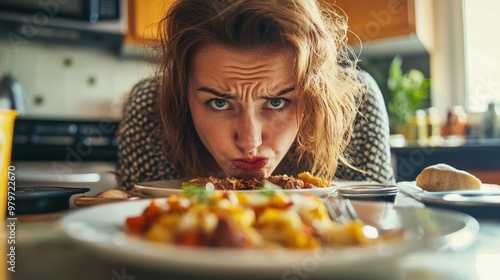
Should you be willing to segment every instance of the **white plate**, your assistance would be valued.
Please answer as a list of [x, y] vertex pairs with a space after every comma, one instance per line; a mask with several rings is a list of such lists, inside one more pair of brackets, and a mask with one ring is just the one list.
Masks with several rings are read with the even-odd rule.
[[447, 193], [451, 192], [458, 193], [467, 193], [480, 191], [483, 192], [499, 192], [500, 194], [500, 185], [483, 183], [480, 190], [467, 190], [457, 191], [435, 192], [429, 192], [424, 190], [416, 185], [416, 181], [401, 181], [396, 184], [399, 188], [408, 193], [412, 194], [416, 194], [421, 192], [434, 193]]
[[120, 202], [75, 210], [62, 217], [60, 223], [63, 233], [95, 254], [135, 267], [167, 273], [175, 273], [189, 275], [196, 272], [205, 276], [223, 276], [238, 277], [246, 275], [254, 277], [267, 277], [277, 279], [306, 279], [300, 277], [337, 276], [355, 275], [362, 273], [369, 277], [386, 270], [401, 257], [415, 251], [429, 249], [461, 249], [471, 244], [477, 234], [479, 226], [476, 220], [467, 215], [450, 211], [419, 208], [394, 208], [393, 203], [357, 202], [353, 203], [360, 217], [371, 220], [371, 224], [379, 222], [386, 227], [399, 225], [405, 229], [406, 236], [392, 241], [365, 247], [360, 246], [329, 249], [306, 250], [268, 249], [235, 249], [189, 248], [165, 244], [152, 243], [126, 234], [123, 227], [125, 219], [130, 216], [140, 215], [151, 199], [132, 201]]
[[500, 186], [492, 184], [482, 184], [481, 189], [477, 190], [446, 191], [436, 192], [428, 192], [418, 187], [414, 181], [410, 182], [405, 181], [397, 184], [400, 190], [428, 206], [437, 207], [463, 212], [479, 219], [500, 219]]
[[431, 192], [424, 190], [416, 185], [416, 181], [401, 181], [396, 184], [399, 189], [400, 190], [410, 196], [418, 200], [421, 200], [423, 196], [428, 196], [426, 195], [432, 194], [433, 196], [438, 195], [454, 194], [461, 195], [473, 195], [471, 196], [480, 195], [492, 194], [496, 195], [500, 194], [500, 185], [490, 184], [482, 184], [480, 190], [463, 190], [445, 191]]
[[[146, 182], [135, 184], [135, 189], [141, 193], [150, 196], [154, 198], [161, 197], [166, 197], [173, 194], [178, 194], [182, 191], [181, 186], [182, 180], [162, 180], [156, 181]], [[284, 189], [283, 192], [287, 194], [312, 194], [316, 196], [324, 196], [332, 192], [337, 187], [332, 186], [327, 188], [303, 189]], [[241, 190], [240, 192], [255, 192], [255, 190]]]

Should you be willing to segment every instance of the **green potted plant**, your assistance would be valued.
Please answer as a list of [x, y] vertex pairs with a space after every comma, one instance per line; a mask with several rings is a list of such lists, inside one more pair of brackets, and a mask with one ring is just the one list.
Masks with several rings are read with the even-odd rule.
[[392, 133], [399, 133], [406, 136], [408, 132], [408, 125], [416, 111], [425, 107], [428, 95], [428, 91], [430, 87], [430, 79], [426, 78], [425, 77], [422, 72], [416, 69], [411, 69], [404, 73], [403, 74], [402, 65], [403, 61], [401, 55], [396, 55], [393, 59], [391, 63], [388, 75], [387, 85], [390, 93], [388, 104], [388, 114]]

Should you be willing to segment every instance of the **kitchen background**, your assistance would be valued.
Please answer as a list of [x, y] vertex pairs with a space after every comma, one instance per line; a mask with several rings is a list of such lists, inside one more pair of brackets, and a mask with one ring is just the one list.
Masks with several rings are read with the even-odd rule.
[[[119, 7], [119, 17], [92, 23], [63, 17], [64, 5], [55, 0], [46, 2], [48, 6], [37, 6], [32, 10], [13, 11], [7, 9], [12, 1], [0, 0], [0, 77], [11, 73], [22, 88], [25, 112], [19, 119], [12, 160], [21, 166], [19, 178], [34, 178], [30, 184], [67, 184], [63, 179], [44, 181], [32, 174], [99, 174], [107, 178], [102, 186], [113, 185], [112, 175], [116, 158], [116, 139], [109, 132], [102, 137], [88, 137], [87, 132], [98, 130], [104, 121], [108, 120], [117, 128], [125, 98], [135, 83], [154, 74], [155, 68], [153, 46], [157, 41], [156, 24], [172, 1], [103, 0], [99, 3]], [[387, 86], [389, 67], [396, 55], [401, 55], [403, 73], [415, 68], [432, 81], [423, 105], [424, 111], [431, 105], [435, 108], [440, 120], [439, 126], [444, 125], [450, 106], [459, 106], [466, 111], [468, 131], [458, 137], [480, 138], [486, 109], [490, 101], [500, 101], [498, 39], [477, 30], [491, 30], [498, 21], [494, 12], [500, 9], [499, 4], [493, 0], [406, 0], [326, 0], [339, 6], [349, 17], [349, 27], [358, 36], [348, 35], [356, 52], [361, 54], [361, 67], [371, 73], [378, 83], [388, 104], [392, 96]], [[69, 161], [68, 146], [76, 150], [81, 143], [93, 148], [93, 154], [81, 157], [80, 161]], [[401, 151], [397, 146], [407, 147], [396, 139], [393, 151], [396, 172]], [[483, 167], [487, 173], [498, 174], [499, 165]], [[63, 162], [68, 169], [54, 171], [54, 162]], [[24, 0], [19, 2], [42, 5], [33, 0]], [[80, 0], [70, 0], [64, 2], [79, 5]], [[500, 136], [500, 109], [497, 109], [499, 132]], [[58, 156], [49, 156], [56, 154], [55, 149], [64, 151]], [[83, 9], [78, 16], [85, 18]], [[414, 163], [414, 173], [419, 170]], [[445, 157], [433, 160], [445, 161]], [[500, 180], [497, 174], [493, 180]], [[95, 168], [104, 164], [104, 168]]]
[[[10, 72], [17, 78], [23, 89], [26, 112], [29, 116], [44, 117], [76, 117], [83, 118], [106, 117], [119, 118], [122, 100], [135, 82], [154, 73], [154, 65], [151, 59], [143, 59], [147, 49], [144, 44], [156, 44], [156, 24], [171, 1], [152, 0], [140, 2], [136, 0], [102, 0], [100, 1], [121, 3], [122, 15], [116, 22], [117, 28], [108, 20], [91, 23], [73, 20], [60, 20], [57, 13], [45, 13], [46, 18], [37, 18], [37, 10], [21, 14], [25, 17], [12, 17], [14, 13], [1, 7], [12, 0], [0, 0], [0, 77]], [[327, 0], [328, 4], [333, 2], [349, 15], [350, 28], [357, 36], [350, 34], [349, 40], [362, 58], [361, 67], [369, 71], [377, 80], [384, 94], [388, 94], [386, 81], [389, 65], [394, 56], [399, 54], [403, 56], [403, 70], [418, 69], [432, 81], [428, 102], [437, 107], [443, 117], [448, 105], [461, 105], [473, 113], [486, 111], [488, 99], [495, 100], [494, 94], [482, 95], [483, 102], [468, 104], [472, 98], [472, 93], [480, 91], [482, 82], [483, 91], [497, 86], [494, 80], [484, 85], [498, 69], [498, 56], [494, 50], [499, 44], [498, 40], [490, 37], [488, 32], [476, 32], [494, 26], [496, 18], [492, 13], [497, 5], [491, 0], [481, 0], [472, 5], [469, 0], [386, 0], [370, 1]], [[33, 0], [24, 0], [20, 2], [38, 2]], [[473, 123], [479, 119], [472, 115]], [[468, 77], [467, 72], [477, 74]], [[467, 96], [467, 87], [471, 95]], [[62, 4], [55, 9], [62, 9]], [[82, 1], [71, 0], [70, 3]], [[466, 68], [466, 58], [469, 63]]]
[[[0, 26], [4, 25], [3, 35], [0, 39], [0, 75], [12, 73], [22, 87], [26, 116], [46, 118], [119, 118], [124, 98], [135, 82], [154, 73], [154, 63], [149, 59], [142, 59], [141, 55], [149, 49], [142, 48], [145, 43], [157, 39], [155, 22], [160, 18], [170, 1], [143, 1], [144, 3], [134, 0], [125, 1], [121, 0], [120, 5], [128, 8], [119, 21], [126, 26], [117, 32], [125, 39], [111, 50], [108, 46], [96, 48], [94, 42], [88, 40], [48, 39], [43, 36], [43, 29], [50, 25], [37, 24], [36, 12], [26, 13], [33, 31], [21, 20], [18, 25], [9, 25], [11, 21], [6, 21], [6, 16], [13, 13], [0, 11]], [[384, 0], [372, 5], [374, 9], [367, 7], [366, 11], [379, 11], [369, 16], [368, 21], [356, 12], [358, 5], [348, 1], [335, 1], [348, 14], [352, 14], [350, 21], [364, 43], [383, 40], [382, 44], [372, 46], [368, 45], [363, 46], [361, 66], [370, 72], [376, 78], [384, 92], [388, 91], [385, 84], [388, 67], [394, 55], [399, 54], [404, 55], [404, 69], [417, 68], [429, 77], [429, 55], [416, 35], [413, 1]], [[80, 30], [87, 28], [84, 22], [74, 28]], [[58, 31], [67, 29], [64, 21]], [[13, 32], [21, 35], [21, 39], [12, 36]], [[352, 43], [360, 40], [351, 36]], [[390, 17], [378, 19], [386, 14]], [[94, 33], [102, 33], [100, 29]], [[52, 20], [58, 20], [56, 15]], [[28, 33], [33, 32], [34, 36]]]
[[0, 73], [11, 72], [17, 79], [23, 90], [25, 105], [26, 117], [55, 118], [61, 119], [70, 118], [81, 118], [85, 119], [108, 118], [118, 119], [121, 115], [121, 109], [124, 98], [137, 81], [153, 74], [154, 70], [153, 64], [149, 62], [135, 59], [117, 57], [117, 53], [80, 47], [81, 48], [31, 42], [16, 49], [7, 41], [0, 41]]
[[[146, 61], [139, 59], [145, 43], [157, 40], [156, 28], [155, 24], [171, 1], [152, 0], [140, 2], [136, 0], [125, 1], [121, 0], [118, 3], [127, 8], [119, 20], [123, 29], [114, 32], [125, 39], [111, 51], [92, 47], [97, 42], [81, 39], [69, 40], [65, 38], [46, 39], [43, 31], [48, 25], [37, 24], [36, 12], [26, 14], [33, 30], [21, 20], [19, 25], [7, 25], [5, 19], [6, 11], [0, 14], [1, 24], [11, 28], [3, 33], [3, 39], [0, 43], [0, 73], [12, 72], [18, 79], [24, 90], [27, 114], [37, 116], [119, 117], [119, 108], [124, 96], [133, 84], [154, 71], [154, 65]], [[437, 67], [459, 73], [464, 67], [464, 58], [455, 62], [457, 54], [464, 51], [463, 36], [453, 36], [453, 33], [463, 33], [463, 26], [455, 24], [462, 13], [453, 14], [453, 7], [462, 1], [452, 0], [431, 1], [427, 0], [386, 0], [374, 1], [360, 0], [354, 1], [330, 0], [326, 2], [337, 4], [348, 15], [351, 29], [358, 37], [350, 35], [349, 40], [362, 56], [362, 67], [371, 72], [378, 81], [383, 91], [387, 92], [385, 82], [389, 64], [394, 56], [398, 54], [404, 55], [403, 70], [414, 68], [421, 70], [426, 77], [430, 77], [431, 69]], [[448, 88], [460, 88], [460, 82], [464, 85], [460, 91], [465, 91], [465, 79], [454, 74], [451, 84], [437, 71], [433, 71], [433, 91], [438, 91], [433, 98], [440, 98], [444, 102], [433, 102], [435, 106], [442, 106], [444, 111], [449, 103], [460, 103], [447, 95], [454, 96]], [[69, 31], [89, 29], [88, 24], [81, 22]], [[95, 29], [93, 34], [103, 34], [102, 30]], [[21, 35], [21, 39], [12, 37], [12, 33]], [[90, 25], [106, 24], [105, 20]], [[55, 31], [67, 30], [65, 25]], [[360, 40], [363, 45], [361, 51], [358, 47]], [[58, 20], [57, 15], [49, 20]], [[462, 40], [461, 44], [453, 43]], [[366, 9], [359, 9], [360, 5]]]

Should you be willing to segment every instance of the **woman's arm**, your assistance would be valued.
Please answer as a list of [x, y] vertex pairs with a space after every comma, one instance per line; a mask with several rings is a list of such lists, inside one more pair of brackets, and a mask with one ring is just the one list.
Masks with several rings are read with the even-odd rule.
[[119, 140], [118, 151], [117, 182], [120, 189], [129, 190], [133, 189], [134, 184], [142, 182], [177, 178], [178, 174], [176, 169], [161, 151], [161, 139], [153, 132], [159, 123], [150, 118], [154, 112], [156, 91], [158, 90], [158, 83], [152, 80], [144, 80], [135, 85], [128, 97], [124, 107], [123, 117], [120, 123], [118, 139]]
[[389, 123], [386, 109], [382, 94], [378, 86], [375, 81], [367, 72], [361, 71], [360, 78], [366, 85], [366, 92], [364, 101], [359, 108], [359, 112], [356, 118], [354, 132], [351, 139], [350, 146], [349, 155], [353, 161], [355, 167], [365, 171], [365, 173], [351, 169], [345, 166], [339, 166], [336, 174], [336, 178], [345, 180], [362, 181], [372, 181], [384, 183], [394, 183], [394, 173], [391, 163], [391, 159], [389, 139]]

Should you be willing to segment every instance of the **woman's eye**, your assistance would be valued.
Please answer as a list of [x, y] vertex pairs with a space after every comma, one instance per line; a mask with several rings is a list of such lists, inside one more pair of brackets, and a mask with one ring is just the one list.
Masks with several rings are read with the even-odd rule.
[[212, 108], [213, 108], [216, 110], [225, 110], [229, 108], [229, 104], [226, 100], [220, 99], [213, 99], [208, 102]]
[[267, 105], [266, 107], [270, 109], [281, 109], [284, 105], [285, 107], [286, 102], [287, 101], [282, 98], [272, 98], [268, 100]]

